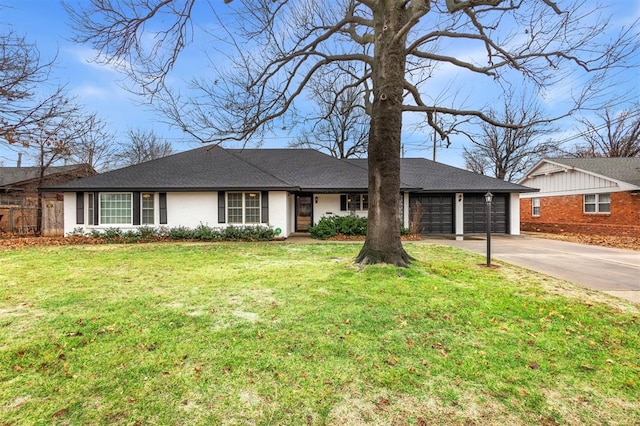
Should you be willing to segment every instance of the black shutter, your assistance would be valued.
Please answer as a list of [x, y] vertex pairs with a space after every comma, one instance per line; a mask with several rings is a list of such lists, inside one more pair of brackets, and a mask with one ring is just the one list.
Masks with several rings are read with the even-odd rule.
[[347, 209], [347, 195], [345, 194], [341, 194], [340, 197], [340, 210], [342, 211], [346, 211]]
[[133, 225], [140, 225], [141, 221], [141, 193], [139, 192], [133, 192]]
[[99, 205], [99, 194], [98, 192], [94, 192], [93, 201], [93, 211], [94, 219], [93, 224], [98, 226], [99, 222], [99, 209], [98, 211]]
[[84, 224], [84, 192], [76, 192], [76, 223], [79, 224]]
[[159, 223], [162, 224], [166, 224], [168, 223], [167, 214], [167, 194], [165, 193], [159, 193], [159, 210], [160, 218]]
[[261, 215], [262, 223], [269, 223], [269, 214], [268, 191], [262, 191], [261, 196], [261, 211], [262, 209]]
[[226, 221], [225, 212], [226, 214], [225, 197], [225, 192], [223, 191], [218, 191], [218, 223], [225, 223]]

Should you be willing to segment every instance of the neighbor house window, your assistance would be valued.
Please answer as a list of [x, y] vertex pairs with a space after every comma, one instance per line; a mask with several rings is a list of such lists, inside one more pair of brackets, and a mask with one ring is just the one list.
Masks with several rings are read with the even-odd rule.
[[154, 194], [150, 193], [142, 193], [141, 197], [142, 197], [141, 207], [142, 211], [141, 218], [141, 224], [146, 225], [150, 225], [154, 224]]
[[606, 193], [604, 194], [588, 194], [584, 195], [584, 213], [611, 213], [611, 199], [610, 194]]
[[101, 193], [99, 210], [100, 214], [100, 224], [132, 224], [132, 193]]
[[94, 220], [94, 194], [92, 193], [88, 193], [87, 196], [87, 207], [88, 219], [87, 224], [90, 225], [95, 225]]
[[532, 216], [540, 216], [540, 198], [532, 198]]
[[227, 195], [227, 222], [233, 224], [253, 224], [260, 223], [261, 219], [261, 194], [257, 192], [229, 192]]
[[347, 194], [343, 196], [346, 197], [346, 202], [345, 204], [346, 210], [352, 211], [357, 210], [364, 211], [368, 210], [368, 194]]

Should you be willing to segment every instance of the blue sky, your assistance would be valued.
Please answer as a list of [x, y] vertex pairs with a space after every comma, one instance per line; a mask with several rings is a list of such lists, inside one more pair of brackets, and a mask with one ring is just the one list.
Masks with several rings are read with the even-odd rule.
[[[89, 61], [95, 53], [87, 46], [77, 45], [69, 40], [71, 34], [66, 13], [58, 0], [0, 0], [0, 22], [3, 26], [10, 25], [13, 30], [37, 45], [43, 60], [57, 55], [56, 65], [51, 76], [53, 85], [64, 83], [81, 104], [86, 105], [86, 112], [97, 112], [123, 139], [127, 129], [153, 130], [160, 136], [172, 142], [176, 152], [199, 146], [181, 132], [159, 121], [157, 113], [142, 105], [139, 99], [122, 88], [119, 83], [123, 77], [110, 67], [97, 65]], [[429, 130], [415, 130], [408, 126], [403, 135], [405, 156], [431, 158], [433, 136]], [[628, 23], [640, 15], [640, 0], [609, 0], [601, 2], [608, 7], [607, 12], [612, 14], [614, 23]], [[459, 167], [465, 167], [461, 151], [466, 140], [462, 136], [452, 138], [451, 148], [438, 148], [437, 155], [438, 161]], [[623, 78], [628, 84], [615, 88], [620, 94], [640, 99], [640, 72], [637, 68], [626, 72]], [[0, 165], [11, 166], [15, 164], [20, 148], [0, 145]], [[263, 147], [284, 147], [296, 136], [292, 132], [266, 138]], [[569, 120], [561, 123], [561, 131], [553, 136], [558, 140], [563, 140], [579, 133], [574, 121]], [[469, 84], [467, 93], [459, 94], [466, 97], [487, 96]], [[196, 59], [204, 55], [195, 47], [188, 52]], [[189, 67], [188, 59], [179, 66]], [[212, 0], [221, 4], [223, 0]], [[411, 122], [411, 117], [404, 122]]]

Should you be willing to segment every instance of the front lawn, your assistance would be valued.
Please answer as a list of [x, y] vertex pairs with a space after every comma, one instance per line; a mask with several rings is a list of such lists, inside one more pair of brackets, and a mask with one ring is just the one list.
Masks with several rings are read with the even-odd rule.
[[408, 251], [419, 260], [409, 270], [377, 265], [360, 270], [352, 265], [360, 244], [217, 243], [211, 244], [156, 244], [43, 247], [0, 251], [0, 424], [234, 425], [255, 424], [317, 425], [404, 424], [426, 425], [547, 424], [636, 424], [640, 416], [640, 328], [638, 307], [508, 265], [495, 270], [479, 267], [484, 259], [452, 248], [418, 243], [407, 243]]

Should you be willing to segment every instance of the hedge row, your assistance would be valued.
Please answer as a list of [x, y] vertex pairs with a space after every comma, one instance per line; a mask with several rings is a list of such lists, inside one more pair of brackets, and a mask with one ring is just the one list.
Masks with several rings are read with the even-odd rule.
[[[338, 235], [353, 236], [366, 236], [367, 232], [367, 217], [349, 216], [326, 216], [321, 218], [317, 225], [311, 227], [309, 231], [312, 237], [318, 239], [327, 239]], [[409, 235], [409, 230], [405, 228], [401, 228], [401, 235]]]
[[103, 230], [93, 230], [86, 232], [81, 228], [77, 228], [67, 236], [85, 236], [93, 238], [103, 239], [108, 242], [129, 243], [144, 241], [152, 241], [161, 239], [180, 240], [213, 241], [269, 241], [275, 238], [275, 233], [273, 229], [261, 226], [244, 226], [242, 227], [230, 226], [223, 228], [213, 228], [202, 224], [195, 228], [190, 228], [182, 226], [170, 228], [164, 227], [157, 228], [151, 227], [142, 227], [132, 230], [128, 230], [124, 231], [118, 228], [110, 228]]

